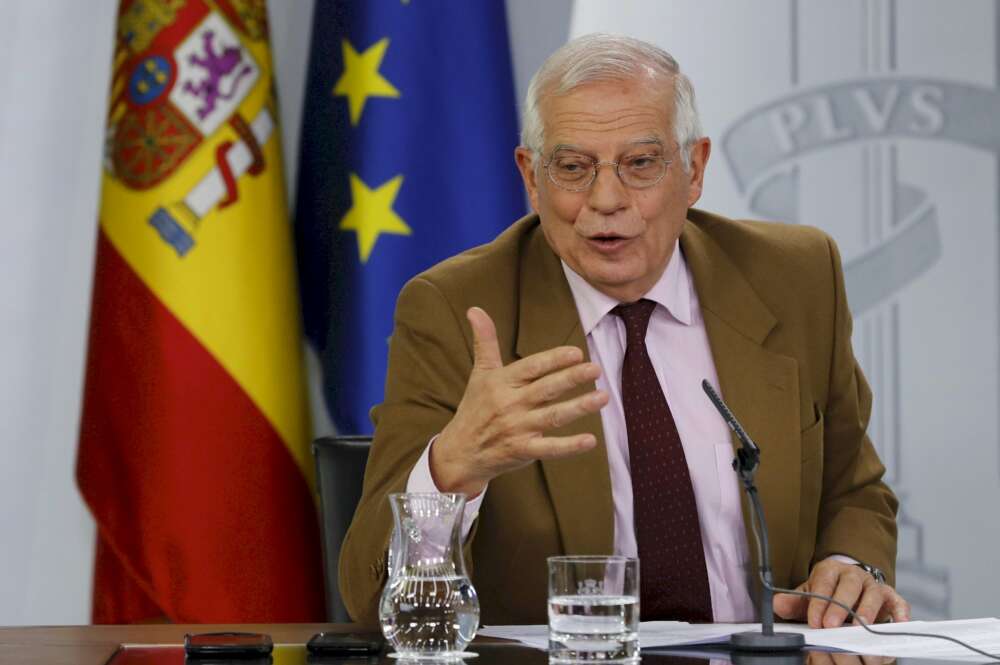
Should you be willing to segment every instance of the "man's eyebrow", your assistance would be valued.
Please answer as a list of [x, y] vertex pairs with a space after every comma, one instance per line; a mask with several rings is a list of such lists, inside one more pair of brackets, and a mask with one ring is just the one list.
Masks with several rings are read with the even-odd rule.
[[632, 141], [632, 145], [655, 145], [664, 148], [664, 142], [660, 138], [653, 136], [642, 138]]
[[583, 154], [588, 154], [588, 152], [580, 147], [575, 145], [569, 144], [558, 144], [552, 148], [552, 154], [563, 150], [575, 152]]
[[[649, 136], [635, 139], [628, 143], [632, 146], [655, 146], [664, 147], [664, 141], [656, 136]], [[557, 144], [552, 149], [550, 154], [554, 154], [561, 151], [567, 151], [574, 152], [592, 157], [591, 151], [586, 150], [577, 145], [569, 144]]]

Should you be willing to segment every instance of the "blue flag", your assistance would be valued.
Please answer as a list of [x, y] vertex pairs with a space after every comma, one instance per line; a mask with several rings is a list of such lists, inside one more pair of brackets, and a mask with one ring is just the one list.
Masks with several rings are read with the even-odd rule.
[[383, 399], [389, 337], [396, 298], [406, 280], [447, 257], [492, 239], [525, 211], [524, 194], [512, 155], [517, 142], [517, 121], [505, 11], [503, 0], [318, 0], [315, 10], [301, 145], [296, 212], [296, 237], [306, 333], [323, 361], [325, 398], [335, 425], [341, 433], [370, 433], [369, 409]]

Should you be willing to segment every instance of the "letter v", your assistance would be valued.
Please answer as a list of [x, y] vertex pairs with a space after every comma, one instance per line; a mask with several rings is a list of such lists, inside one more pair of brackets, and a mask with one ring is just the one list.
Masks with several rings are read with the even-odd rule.
[[866, 88], [858, 88], [853, 91], [854, 96], [861, 110], [873, 132], [877, 134], [883, 133], [886, 129], [899, 97], [899, 88], [896, 84], [886, 89], [885, 101], [880, 109], [874, 99], [873, 90]]

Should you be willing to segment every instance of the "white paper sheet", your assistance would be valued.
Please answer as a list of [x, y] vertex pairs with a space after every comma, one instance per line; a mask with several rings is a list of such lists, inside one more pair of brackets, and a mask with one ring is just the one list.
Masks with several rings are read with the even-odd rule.
[[[985, 662], [991, 659], [976, 654], [954, 643], [939, 639], [898, 635], [874, 635], [859, 627], [848, 627], [833, 629], [813, 629], [801, 624], [778, 624], [776, 631], [803, 633], [807, 646], [883, 656], [960, 660], [972, 662]], [[760, 624], [693, 624], [660, 621], [640, 623], [640, 647], [644, 649], [711, 644], [725, 642], [730, 634], [746, 631], [760, 631]], [[874, 629], [882, 633], [898, 633], [905, 632], [932, 633], [957, 638], [990, 653], [1000, 655], [1000, 620], [993, 618], [932, 622], [915, 621], [906, 623], [877, 625]], [[478, 631], [480, 635], [514, 640], [538, 649], [548, 649], [548, 628], [544, 625], [524, 626], [487, 626]]]
[[[809, 630], [804, 633], [807, 644], [851, 651], [855, 653], [933, 659], [965, 660], [975, 662], [987, 662], [989, 658], [974, 653], [961, 646], [945, 640], [922, 637], [873, 635], [860, 627], [848, 627], [831, 630]], [[904, 623], [881, 624], [872, 628], [881, 633], [931, 633], [956, 638], [983, 650], [1000, 656], [1000, 620], [993, 618], [929, 622], [916, 621]]]

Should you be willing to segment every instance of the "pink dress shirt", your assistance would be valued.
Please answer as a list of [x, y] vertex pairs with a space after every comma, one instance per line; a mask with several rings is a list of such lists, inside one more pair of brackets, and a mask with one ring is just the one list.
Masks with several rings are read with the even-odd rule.
[[[681, 436], [698, 510], [715, 622], [746, 622], [755, 620], [755, 612], [748, 588], [749, 557], [742, 516], [740, 490], [735, 472], [731, 468], [733, 453], [728, 428], [699, 386], [705, 378], [718, 390], [718, 380], [694, 285], [678, 244], [662, 277], [644, 297], [658, 303], [650, 321], [646, 339], [648, 350]], [[601, 412], [610, 473], [614, 508], [614, 553], [637, 557], [627, 435], [620, 389], [620, 378], [626, 342], [624, 321], [609, 312], [619, 303], [595, 289], [563, 263], [584, 331], [591, 360], [603, 368], [596, 387], [609, 393], [610, 402]], [[437, 491], [429, 469], [429, 454], [433, 438], [409, 476], [407, 491]], [[467, 503], [464, 525], [467, 535], [483, 501], [485, 491]]]
[[[733, 451], [728, 428], [700, 387], [705, 378], [719, 391], [717, 375], [693, 282], [678, 243], [662, 277], [644, 297], [657, 303], [650, 320], [646, 338], [648, 352], [680, 433], [698, 510], [715, 622], [753, 622], [755, 613], [748, 586], [749, 556], [744, 527], [738, 479], [731, 466]], [[621, 397], [620, 378], [626, 343], [625, 322], [610, 312], [619, 302], [597, 290], [563, 263], [563, 267], [579, 313], [591, 360], [603, 368], [596, 386], [610, 395], [610, 401], [601, 413], [610, 470], [615, 520], [614, 539], [616, 554], [637, 556], [626, 427]]]

